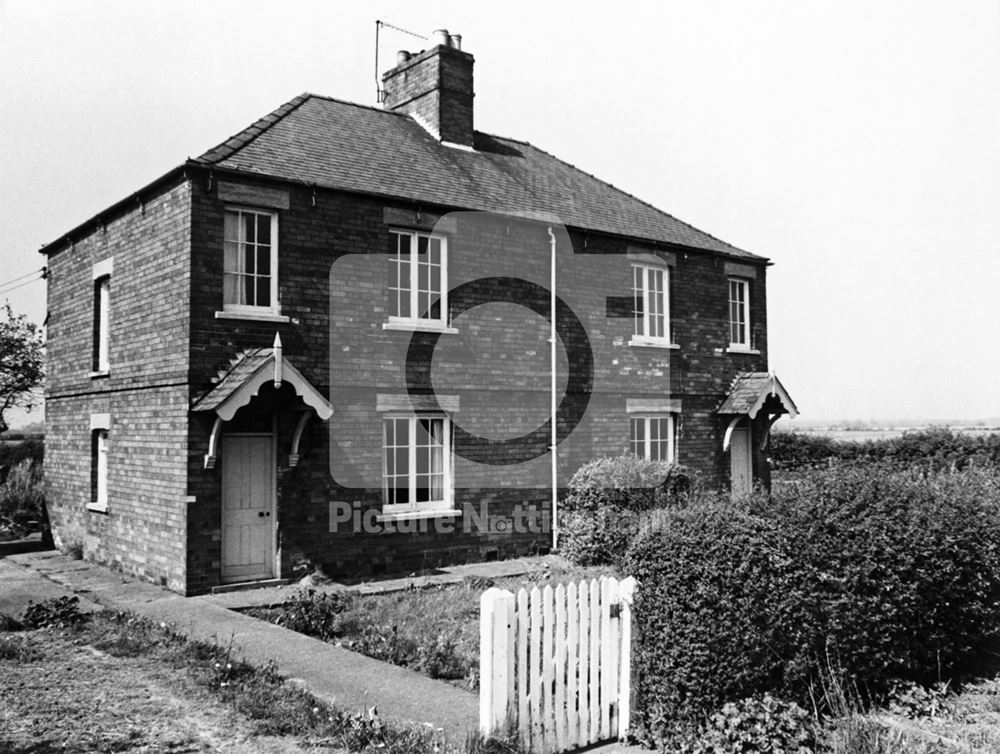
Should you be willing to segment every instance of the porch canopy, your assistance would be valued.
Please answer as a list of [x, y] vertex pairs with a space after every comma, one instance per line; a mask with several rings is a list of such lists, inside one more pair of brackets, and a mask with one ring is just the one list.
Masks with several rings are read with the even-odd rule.
[[733, 430], [746, 416], [753, 421], [762, 411], [767, 419], [766, 427], [761, 439], [761, 448], [765, 445], [772, 424], [785, 413], [794, 419], [798, 414], [798, 409], [774, 373], [768, 372], [740, 372], [736, 377], [725, 400], [715, 413], [731, 418], [724, 435], [723, 450], [728, 450]]
[[[327, 399], [283, 356], [280, 338], [276, 333], [274, 347], [244, 351], [234, 362], [228, 371], [223, 374], [214, 388], [195, 402], [190, 410], [198, 412], [215, 411], [216, 417], [204, 462], [205, 468], [213, 468], [215, 464], [217, 444], [222, 422], [232, 420], [239, 409], [249, 404], [264, 385], [271, 383], [276, 390], [286, 383], [292, 386], [300, 398], [322, 421], [326, 421], [332, 416], [334, 409]], [[307, 411], [302, 414], [294, 433], [289, 460], [290, 467], [297, 465], [299, 440], [311, 413]]]

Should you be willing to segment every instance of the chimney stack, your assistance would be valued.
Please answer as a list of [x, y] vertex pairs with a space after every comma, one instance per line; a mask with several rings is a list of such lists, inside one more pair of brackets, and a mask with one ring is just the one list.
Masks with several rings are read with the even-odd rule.
[[432, 36], [433, 48], [416, 53], [400, 52], [397, 57], [397, 65], [382, 75], [384, 109], [404, 113], [412, 117], [438, 140], [468, 147], [473, 147], [473, 56], [461, 50], [461, 35], [449, 35], [448, 30], [436, 30]]

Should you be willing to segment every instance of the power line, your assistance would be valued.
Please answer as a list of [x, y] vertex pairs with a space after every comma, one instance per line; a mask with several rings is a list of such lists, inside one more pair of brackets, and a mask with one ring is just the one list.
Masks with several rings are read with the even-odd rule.
[[0, 282], [0, 288], [5, 286], [16, 282], [22, 279], [39, 273], [40, 272], [44, 272], [45, 267], [41, 268], [6, 281]]
[[28, 285], [46, 278], [44, 274], [38, 274], [38, 277], [30, 279], [20, 283], [6, 287], [0, 288], [0, 294], [5, 294]]

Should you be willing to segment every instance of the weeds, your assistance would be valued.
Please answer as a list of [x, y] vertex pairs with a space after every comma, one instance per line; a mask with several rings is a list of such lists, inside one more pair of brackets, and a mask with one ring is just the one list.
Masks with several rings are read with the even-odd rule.
[[23, 622], [26, 628], [64, 628], [79, 624], [87, 620], [89, 616], [87, 613], [81, 613], [79, 609], [79, 599], [75, 596], [48, 599], [39, 603], [30, 603], [23, 616]]
[[0, 661], [10, 660], [22, 663], [30, 662], [41, 659], [43, 656], [42, 652], [35, 646], [31, 644], [23, 635], [5, 634], [0, 636]]

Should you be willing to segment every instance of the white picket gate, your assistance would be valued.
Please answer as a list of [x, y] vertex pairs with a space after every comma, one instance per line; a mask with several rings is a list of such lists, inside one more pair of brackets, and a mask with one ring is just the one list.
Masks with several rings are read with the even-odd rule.
[[588, 581], [519, 591], [516, 596], [512, 592], [491, 587], [481, 597], [480, 688], [480, 729], [486, 734], [503, 727], [507, 720], [514, 721], [532, 752], [561, 752], [626, 735], [630, 714], [631, 668], [631, 606], [636, 580], [603, 577]]

